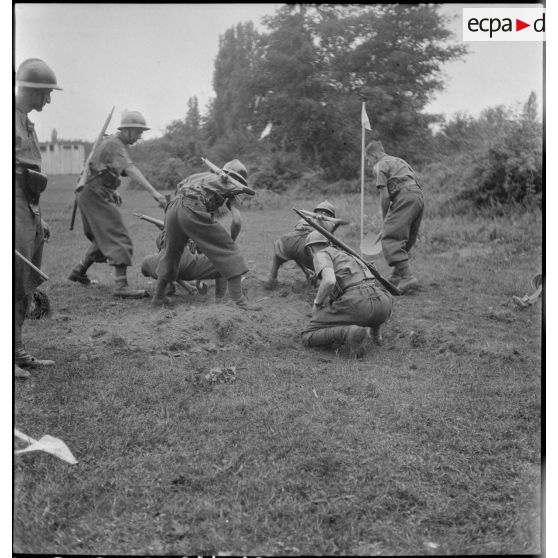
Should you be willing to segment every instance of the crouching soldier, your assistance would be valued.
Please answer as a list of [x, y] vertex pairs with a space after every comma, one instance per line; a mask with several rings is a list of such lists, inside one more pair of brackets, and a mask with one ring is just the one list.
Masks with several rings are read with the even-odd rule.
[[412, 275], [409, 265], [409, 253], [416, 241], [424, 210], [423, 194], [416, 175], [410, 165], [403, 160], [385, 153], [381, 141], [371, 141], [366, 148], [366, 156], [368, 165], [372, 167], [373, 182], [375, 187], [380, 191], [383, 221], [382, 236], [382, 250], [388, 264], [394, 268], [389, 281], [398, 287], [402, 294], [417, 288], [418, 284], [417, 278]]
[[[223, 279], [213, 264], [205, 255], [198, 253], [195, 247], [192, 249], [185, 249], [180, 259], [178, 268], [177, 277], [177, 281], [190, 281], [215, 280], [215, 302], [218, 303], [224, 299], [227, 289], [227, 280]], [[141, 271], [144, 276], [158, 279], [157, 268], [162, 256], [162, 249], [164, 245], [165, 232], [163, 231], [158, 237], [156, 242], [159, 253], [145, 257], [141, 265]], [[173, 294], [175, 290], [174, 286], [171, 282], [167, 287], [165, 295]]]
[[[278, 282], [277, 277], [280, 266], [290, 260], [294, 260], [298, 267], [302, 270], [308, 282], [314, 278], [314, 270], [311, 256], [306, 253], [305, 244], [309, 233], [315, 230], [312, 226], [307, 223], [304, 219], [300, 219], [295, 225], [294, 230], [283, 235], [274, 242], [274, 253], [271, 270], [265, 285], [268, 289], [274, 289]], [[314, 213], [334, 218], [336, 217], [336, 210], [334, 205], [327, 200], [322, 202], [314, 209]], [[330, 232], [332, 232], [340, 225], [323, 219], [320, 224]]]
[[[234, 239], [239, 234], [240, 212], [236, 195], [243, 193], [253, 195], [254, 191], [247, 186], [247, 170], [239, 160], [235, 159], [223, 166], [225, 177], [209, 172], [196, 173], [179, 183], [175, 197], [167, 206], [164, 225], [165, 239], [156, 272], [158, 276], [156, 292], [152, 302], [154, 306], [160, 306], [169, 302], [165, 295], [168, 284], [176, 280], [179, 272], [179, 264], [188, 240], [193, 240], [201, 251], [211, 262], [222, 278], [227, 280], [227, 287], [231, 298], [239, 308], [246, 310], [260, 310], [261, 307], [249, 304], [242, 292], [241, 283], [242, 275], [249, 271]], [[214, 214], [225, 203], [232, 214], [235, 227], [231, 226], [231, 234], [216, 220]], [[227, 175], [231, 176], [239, 185], [228, 181]]]
[[312, 257], [316, 275], [320, 282], [314, 302], [311, 321], [302, 333], [302, 343], [307, 347], [329, 346], [335, 342], [348, 345], [352, 356], [363, 357], [367, 340], [371, 337], [377, 344], [381, 342], [380, 326], [390, 317], [392, 308], [392, 297], [374, 278], [369, 270], [353, 256], [335, 247], [319, 232], [313, 231], [307, 236], [306, 249]]

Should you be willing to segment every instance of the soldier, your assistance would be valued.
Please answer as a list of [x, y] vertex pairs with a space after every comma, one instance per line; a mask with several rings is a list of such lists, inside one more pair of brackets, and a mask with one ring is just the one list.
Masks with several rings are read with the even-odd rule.
[[[50, 231], [48, 225], [42, 220], [39, 204], [40, 195], [47, 185], [47, 176], [41, 173], [41, 158], [39, 144], [33, 124], [28, 118], [28, 114], [33, 110], [40, 112], [49, 101], [52, 90], [60, 90], [54, 72], [43, 60], [32, 58], [21, 63], [16, 74], [16, 83], [18, 90], [15, 101], [15, 183], [14, 187], [15, 209], [15, 247], [17, 251], [34, 264], [39, 269], [41, 265], [44, 241], [50, 239]], [[34, 289], [43, 281], [38, 274], [20, 259], [15, 258], [15, 301], [14, 305], [15, 377], [23, 378], [31, 376], [26, 368], [54, 366], [54, 361], [37, 359], [25, 350], [22, 340], [22, 327]]]
[[315, 297], [311, 321], [302, 333], [302, 344], [309, 347], [328, 346], [336, 342], [348, 345], [352, 355], [359, 358], [363, 356], [367, 340], [371, 337], [376, 343], [381, 344], [380, 326], [390, 317], [392, 308], [392, 297], [374, 278], [366, 266], [355, 257], [334, 246], [318, 231], [313, 231], [307, 236], [306, 249], [312, 258], [316, 275], [320, 280], [318, 291]]
[[373, 183], [380, 192], [383, 221], [382, 238], [382, 249], [388, 264], [394, 268], [389, 281], [398, 287], [402, 294], [418, 288], [418, 280], [412, 275], [409, 265], [409, 252], [416, 241], [424, 209], [423, 193], [415, 172], [408, 163], [401, 159], [385, 154], [381, 141], [371, 141], [366, 148], [366, 157], [368, 165], [372, 167]]
[[[277, 279], [278, 271], [281, 265], [290, 260], [294, 260], [297, 265], [303, 272], [310, 283], [314, 276], [313, 269], [312, 258], [305, 252], [305, 244], [308, 234], [314, 230], [304, 219], [300, 219], [295, 225], [294, 230], [281, 236], [274, 244], [274, 253], [271, 270], [265, 285], [268, 289], [274, 289], [277, 285]], [[336, 212], [334, 205], [327, 200], [322, 202], [314, 209], [314, 213], [335, 218]], [[329, 221], [325, 220], [320, 223], [329, 231], [334, 232], [338, 225]]]
[[161, 208], [166, 207], [166, 198], [156, 191], [130, 159], [127, 146], [134, 144], [148, 128], [142, 115], [137, 110], [124, 113], [117, 133], [103, 139], [94, 153], [89, 166], [90, 175], [83, 189], [77, 193], [77, 202], [82, 218], [84, 233], [91, 243], [81, 263], [72, 269], [68, 279], [87, 286], [92, 283], [86, 272], [94, 262], [108, 262], [115, 270], [115, 283], [114, 296], [121, 298], [141, 298], [148, 295], [145, 290], [134, 290], [129, 287], [127, 279], [127, 268], [132, 265], [133, 244], [118, 207], [123, 202], [117, 190], [120, 184], [120, 176], [128, 176], [150, 192]]
[[[215, 280], [215, 302], [218, 303], [222, 301], [226, 293], [227, 287], [227, 280], [222, 278], [212, 263], [205, 255], [198, 253], [194, 245], [192, 249], [186, 248], [180, 258], [177, 275], [177, 280], [184, 281], [199, 281], [213, 279]], [[141, 265], [141, 271], [144, 276], [158, 279], [157, 271], [157, 267], [161, 258], [165, 235], [164, 230], [158, 237], [156, 242], [159, 253], [145, 257]], [[175, 290], [173, 285], [169, 283], [165, 295], [173, 294]]]
[[[238, 159], [230, 160], [222, 170], [244, 186], [242, 190], [233, 184], [228, 182], [226, 176], [218, 176], [209, 171], [192, 175], [178, 184], [176, 197], [167, 205], [165, 217], [165, 240], [157, 270], [158, 280], [156, 292], [152, 302], [154, 306], [160, 306], [169, 302], [165, 295], [167, 285], [177, 278], [179, 263], [188, 239], [193, 240], [202, 252], [211, 262], [222, 278], [227, 280], [228, 292], [239, 308], [246, 310], [258, 310], [262, 307], [250, 305], [242, 292], [241, 279], [248, 269], [235, 241], [240, 231], [240, 212], [236, 196], [241, 193], [254, 193], [247, 185], [247, 169]], [[223, 204], [227, 204], [232, 214], [231, 234], [214, 218], [214, 214]]]

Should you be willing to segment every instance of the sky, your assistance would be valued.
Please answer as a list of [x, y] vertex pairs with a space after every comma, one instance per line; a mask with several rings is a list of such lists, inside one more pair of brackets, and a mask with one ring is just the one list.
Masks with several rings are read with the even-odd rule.
[[[62, 138], [94, 140], [112, 106], [116, 107], [112, 125], [116, 126], [124, 109], [140, 110], [153, 130], [144, 134], [144, 138], [160, 136], [170, 121], [185, 117], [188, 97], [197, 96], [202, 112], [213, 94], [212, 84], [213, 66], [219, 47], [219, 38], [226, 30], [240, 22], [252, 21], [262, 30], [261, 18], [274, 12], [280, 4], [15, 4], [15, 67], [28, 57], [43, 58], [54, 70], [63, 92], [53, 92], [51, 104], [41, 113], [31, 114], [41, 141], [49, 138], [54, 127]], [[476, 115], [484, 108], [500, 104], [511, 106], [523, 104], [534, 90], [542, 106], [542, 43], [470, 42], [468, 56], [444, 67], [447, 83], [446, 91], [437, 94], [426, 111], [448, 115], [461, 111]], [[443, 14], [453, 18], [450, 26], [458, 42], [462, 41], [460, 4], [443, 6]]]

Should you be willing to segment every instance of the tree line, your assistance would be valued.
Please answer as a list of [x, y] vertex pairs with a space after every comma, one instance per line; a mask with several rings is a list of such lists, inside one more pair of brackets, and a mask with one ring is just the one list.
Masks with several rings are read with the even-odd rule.
[[[255, 185], [282, 193], [304, 178], [307, 185], [334, 183], [339, 191], [357, 188], [360, 165], [360, 107], [364, 98], [373, 130], [366, 139], [381, 139], [387, 151], [402, 157], [420, 169], [457, 155], [482, 151], [473, 166], [477, 171], [467, 178], [482, 189], [480, 194], [470, 187], [469, 199], [482, 205], [486, 182], [491, 200], [510, 190], [517, 201], [542, 192], [542, 127], [536, 113], [536, 98], [529, 98], [530, 108], [516, 118], [500, 106], [475, 119], [460, 114], [447, 123], [442, 116], [423, 113], [425, 106], [444, 85], [442, 70], [445, 63], [461, 58], [466, 52], [464, 45], [456, 44], [438, 4], [319, 5], [291, 4], [281, 7], [263, 20], [266, 30], [258, 32], [252, 22], [240, 23], [221, 35], [213, 75], [214, 96], [202, 114], [196, 96], [187, 99], [185, 117], [169, 123], [162, 138], [149, 140], [131, 148], [149, 179], [161, 189], [173, 189], [184, 176], [202, 170], [199, 156], [204, 155], [217, 162], [239, 157], [248, 167]], [[485, 134], [492, 124], [497, 133]], [[523, 188], [518, 185], [526, 180], [530, 186]]]

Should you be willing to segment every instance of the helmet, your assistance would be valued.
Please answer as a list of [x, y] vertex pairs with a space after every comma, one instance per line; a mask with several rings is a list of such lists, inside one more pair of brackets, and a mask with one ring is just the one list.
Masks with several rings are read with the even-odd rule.
[[322, 202], [319, 204], [314, 208], [314, 212], [318, 211], [319, 210], [327, 212], [330, 216], [335, 218], [336, 214], [335, 210], [335, 206], [330, 202], [326, 200], [326, 201]]
[[62, 90], [57, 84], [56, 77], [52, 69], [42, 60], [35, 58], [31, 58], [22, 62], [19, 67], [16, 74], [16, 85], [20, 87], [46, 89], [51, 89]]
[[147, 127], [145, 119], [140, 112], [136, 111], [126, 111], [122, 117], [120, 126], [118, 128], [119, 130], [127, 128], [139, 128], [143, 130], [147, 130], [151, 129]]
[[246, 167], [237, 159], [233, 159], [225, 164], [222, 170], [234, 178], [242, 183], [243, 185], [247, 186], [247, 177], [248, 175]]
[[307, 239], [305, 244], [305, 248], [315, 244], [329, 244], [329, 240], [322, 234], [315, 230], [308, 234]]

